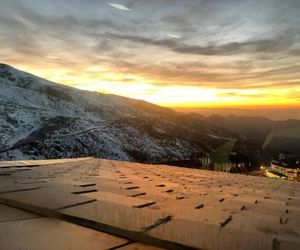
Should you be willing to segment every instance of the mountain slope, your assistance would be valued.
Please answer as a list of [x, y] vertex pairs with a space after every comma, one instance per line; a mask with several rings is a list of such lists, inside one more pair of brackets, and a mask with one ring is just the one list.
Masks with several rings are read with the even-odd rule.
[[81, 156], [93, 156], [105, 158], [146, 162], [158, 162], [182, 160], [208, 153], [214, 150], [235, 137], [232, 133], [203, 121], [201, 117], [191, 114], [183, 114], [142, 101], [111, 95], [79, 90], [54, 83], [15, 69], [5, 64], [0, 64], [0, 124], [0, 159], [22, 159], [57, 158]]

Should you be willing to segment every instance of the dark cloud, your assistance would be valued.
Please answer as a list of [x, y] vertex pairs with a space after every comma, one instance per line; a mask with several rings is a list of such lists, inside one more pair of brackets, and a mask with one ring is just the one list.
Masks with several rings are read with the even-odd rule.
[[173, 39], [155, 39], [137, 36], [133, 35], [129, 35], [113, 34], [107, 33], [106, 36], [109, 36], [115, 39], [128, 40], [132, 42], [139, 43], [147, 45], [159, 46], [168, 49], [181, 53], [188, 54], [215, 56], [222, 55], [230, 55], [244, 53], [274, 53], [284, 51], [290, 47], [293, 43], [292, 40], [285, 37], [279, 37], [272, 39], [259, 40], [240, 42], [234, 42], [228, 43], [221, 45], [206, 45], [208, 46], [190, 45], [179, 42]]

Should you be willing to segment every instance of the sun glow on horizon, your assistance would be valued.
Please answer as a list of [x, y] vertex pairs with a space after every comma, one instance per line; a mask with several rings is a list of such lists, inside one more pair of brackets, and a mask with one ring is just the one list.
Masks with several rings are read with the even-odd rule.
[[95, 79], [85, 73], [79, 72], [75, 75], [63, 68], [46, 68], [22, 67], [22, 65], [19, 67], [23, 70], [39, 76], [51, 81], [84, 90], [100, 92], [100, 93], [113, 94], [131, 98], [144, 100], [162, 106], [174, 108], [194, 108], [209, 107], [213, 108], [236, 107], [258, 107], [263, 106], [268, 108], [277, 107], [299, 106], [299, 100], [296, 98], [289, 98], [289, 95], [300, 92], [300, 87], [294, 88], [292, 92], [290, 89], [284, 90], [281, 88], [249, 89], [226, 89], [210, 87], [211, 88], [189, 85], [180, 85], [180, 83], [174, 83], [174, 85], [161, 85], [150, 83], [155, 80], [148, 80], [138, 76], [133, 75], [127, 76], [131, 81], [120, 81], [125, 77], [122, 74], [111, 72], [107, 69], [102, 69], [105, 74], [104, 80], [101, 79], [101, 71], [99, 73], [99, 68], [89, 68], [87, 72], [98, 72], [100, 77]]

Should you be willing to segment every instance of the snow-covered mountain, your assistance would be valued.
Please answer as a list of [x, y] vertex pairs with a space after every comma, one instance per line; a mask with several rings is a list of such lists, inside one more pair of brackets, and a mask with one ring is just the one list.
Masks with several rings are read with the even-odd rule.
[[51, 82], [13, 68], [4, 64], [0, 64], [0, 159], [26, 159], [57, 158], [81, 156], [95, 156], [105, 158], [146, 162], [159, 162], [183, 160], [213, 151], [235, 136], [227, 131], [205, 122], [196, 115], [179, 113], [169, 109], [138, 100], [112, 95], [80, 90]]

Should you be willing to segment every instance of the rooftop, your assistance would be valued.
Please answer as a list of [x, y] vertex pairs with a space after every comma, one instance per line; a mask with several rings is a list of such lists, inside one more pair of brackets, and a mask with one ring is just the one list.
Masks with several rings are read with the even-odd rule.
[[0, 249], [162, 249], [300, 249], [300, 183], [266, 178], [162, 165], [151, 165], [90, 158], [58, 160], [0, 162]]

